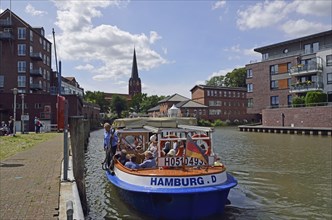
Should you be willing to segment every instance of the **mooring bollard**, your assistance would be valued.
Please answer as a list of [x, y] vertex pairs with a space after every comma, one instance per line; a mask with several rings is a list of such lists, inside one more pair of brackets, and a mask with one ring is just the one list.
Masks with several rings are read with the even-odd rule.
[[73, 211], [74, 213], [73, 207], [73, 203], [71, 200], [66, 202], [66, 206], [67, 220], [73, 220]]

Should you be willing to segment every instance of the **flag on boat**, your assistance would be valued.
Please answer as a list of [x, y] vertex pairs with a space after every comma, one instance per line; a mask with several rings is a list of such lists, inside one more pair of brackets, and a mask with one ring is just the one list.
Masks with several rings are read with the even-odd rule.
[[197, 145], [195, 141], [188, 135], [187, 134], [186, 147], [186, 156], [191, 157], [197, 158], [201, 160], [207, 164], [208, 164], [208, 158], [206, 154], [205, 156], [203, 149]]

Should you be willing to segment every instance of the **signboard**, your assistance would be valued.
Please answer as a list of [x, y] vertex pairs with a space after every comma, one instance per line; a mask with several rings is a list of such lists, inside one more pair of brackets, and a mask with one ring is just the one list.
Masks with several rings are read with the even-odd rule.
[[21, 120], [24, 121], [29, 121], [29, 115], [21, 115]]
[[[185, 161], [185, 165], [188, 166], [200, 166], [205, 165], [204, 162], [196, 158], [190, 157], [185, 157], [187, 158], [181, 157], [159, 157], [158, 160], [158, 166], [176, 167], [181, 166], [182, 166], [184, 159]], [[214, 158], [215, 157], [211, 156], [209, 158], [209, 164], [212, 165], [213, 163]]]

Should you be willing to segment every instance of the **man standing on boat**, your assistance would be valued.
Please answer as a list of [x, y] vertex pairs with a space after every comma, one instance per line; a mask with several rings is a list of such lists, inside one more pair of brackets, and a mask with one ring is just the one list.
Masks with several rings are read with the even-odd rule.
[[105, 131], [104, 132], [104, 149], [106, 152], [106, 157], [104, 163], [107, 162], [107, 167], [109, 167], [110, 166], [111, 158], [115, 155], [117, 147], [118, 139], [117, 133], [113, 127], [111, 130], [111, 126], [109, 123], [105, 123], [104, 126]]

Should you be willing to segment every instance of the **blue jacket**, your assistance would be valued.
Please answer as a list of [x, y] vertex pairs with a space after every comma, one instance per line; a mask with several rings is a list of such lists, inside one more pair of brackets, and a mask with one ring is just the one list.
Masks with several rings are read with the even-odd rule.
[[127, 167], [131, 169], [138, 169], [139, 167], [139, 165], [138, 164], [131, 161], [129, 161], [125, 163], [125, 167]]
[[140, 165], [139, 163], [139, 167], [142, 168], [152, 168], [156, 167], [156, 160], [152, 158], [150, 159], [144, 160]]
[[[110, 146], [115, 147], [117, 146], [118, 140], [118, 136], [116, 130], [113, 134], [113, 136], [112, 138], [111, 132], [109, 132], [105, 131], [104, 134], [104, 149], [106, 149], [110, 147]], [[112, 145], [111, 142], [111, 137], [112, 139]]]

